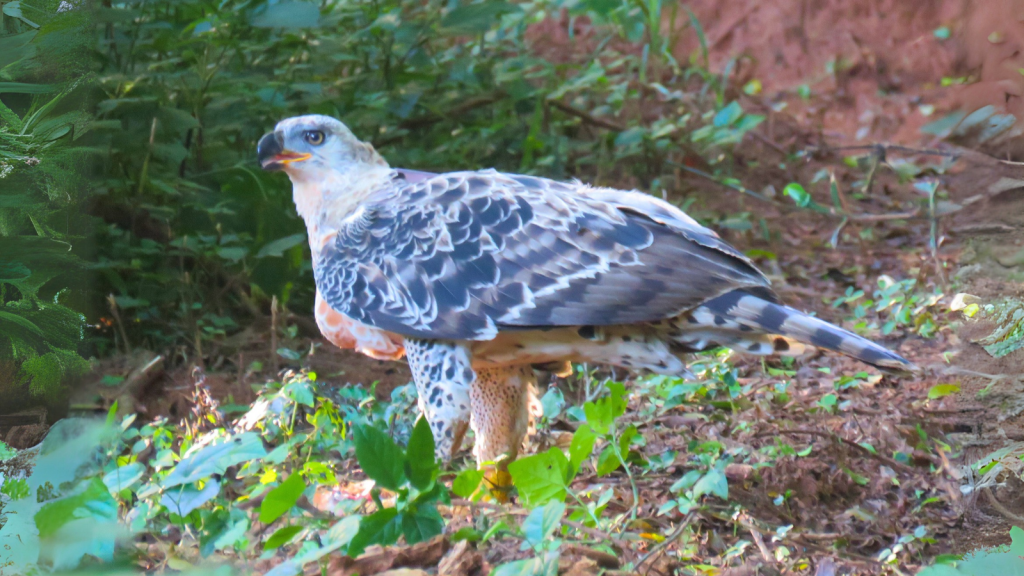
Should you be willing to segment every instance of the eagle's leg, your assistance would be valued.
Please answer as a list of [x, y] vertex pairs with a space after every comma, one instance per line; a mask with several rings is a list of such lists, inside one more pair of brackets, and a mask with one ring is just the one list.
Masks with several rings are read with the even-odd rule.
[[506, 468], [517, 456], [529, 426], [529, 402], [531, 386], [536, 383], [532, 367], [528, 365], [495, 368], [478, 369], [476, 380], [471, 389], [472, 425], [475, 435], [474, 453], [479, 467], [485, 471], [485, 480], [493, 496], [500, 501], [505, 501], [512, 482]]
[[405, 351], [417, 390], [419, 407], [431, 428], [435, 441], [436, 456], [445, 463], [449, 462], [459, 448], [470, 421], [471, 411], [470, 389], [476, 376], [472, 368], [468, 349], [463, 345], [449, 341], [406, 338], [404, 342]]

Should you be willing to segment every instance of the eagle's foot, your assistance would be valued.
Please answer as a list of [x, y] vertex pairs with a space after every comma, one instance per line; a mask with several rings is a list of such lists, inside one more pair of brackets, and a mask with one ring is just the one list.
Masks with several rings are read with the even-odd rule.
[[512, 479], [507, 470], [502, 467], [497, 467], [490, 466], [485, 467], [484, 478], [484, 486], [488, 493], [484, 496], [485, 500], [492, 500], [499, 503], [505, 503], [509, 502], [510, 495], [512, 488]]

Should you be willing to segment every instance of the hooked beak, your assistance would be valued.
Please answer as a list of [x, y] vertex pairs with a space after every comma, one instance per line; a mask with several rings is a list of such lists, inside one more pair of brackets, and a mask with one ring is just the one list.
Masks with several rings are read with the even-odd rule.
[[261, 166], [264, 170], [273, 171], [284, 169], [287, 164], [306, 160], [310, 158], [312, 154], [306, 153], [298, 153], [283, 149], [282, 144], [277, 134], [272, 132], [266, 134], [259, 140], [257, 149], [258, 157]]

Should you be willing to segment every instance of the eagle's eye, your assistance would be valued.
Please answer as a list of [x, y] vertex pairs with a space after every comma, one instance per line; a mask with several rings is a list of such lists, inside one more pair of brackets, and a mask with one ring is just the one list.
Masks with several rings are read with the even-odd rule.
[[324, 141], [325, 137], [324, 132], [317, 130], [311, 130], [305, 132], [303, 136], [306, 141], [310, 144], [316, 146], [321, 145]]

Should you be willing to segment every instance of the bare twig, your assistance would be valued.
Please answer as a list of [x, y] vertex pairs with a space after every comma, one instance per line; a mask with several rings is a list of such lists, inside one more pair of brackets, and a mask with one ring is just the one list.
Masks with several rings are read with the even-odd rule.
[[276, 376], [279, 370], [279, 365], [277, 351], [278, 347], [277, 342], [278, 301], [275, 294], [272, 298], [271, 307], [271, 323], [270, 346], [270, 353], [273, 372]]
[[597, 550], [588, 547], [570, 543], [563, 546], [562, 550], [567, 553], [572, 554], [577, 554], [588, 558], [596, 562], [599, 567], [607, 569], [617, 569], [621, 567], [621, 562], [618, 556]]
[[996, 499], [990, 488], [986, 487], [984, 492], [989, 503], [993, 508], [1007, 519], [1016, 524], [1020, 525], [1024, 525], [1024, 516], [1019, 515], [1008, 509], [1000, 502]]
[[107, 300], [112, 314], [118, 327], [118, 331], [126, 354], [130, 353], [131, 348], [123, 322], [119, 313], [119, 309], [114, 295], [109, 293]]
[[690, 512], [673, 532], [664, 540], [653, 547], [636, 562], [636, 571], [639, 572], [641, 566], [651, 559], [655, 558], [677, 539], [678, 539], [690, 524], [695, 516], [695, 512]]
[[785, 157], [789, 157], [789, 152], [784, 148], [765, 135], [755, 130], [748, 132], [755, 138]]
[[765, 544], [762, 534], [757, 528], [752, 525], [746, 526], [751, 535], [764, 560], [769, 563], [775, 563], [775, 560]]
[[578, 109], [558, 100], [546, 100], [547, 104], [565, 113], [579, 118], [592, 125], [614, 131], [621, 132], [627, 130], [626, 126], [604, 119], [596, 117], [585, 111]]

